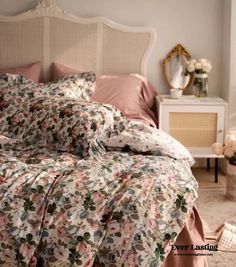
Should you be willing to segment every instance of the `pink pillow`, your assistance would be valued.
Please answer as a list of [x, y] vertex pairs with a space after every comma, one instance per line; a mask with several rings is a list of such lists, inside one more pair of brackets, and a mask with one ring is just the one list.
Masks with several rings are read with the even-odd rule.
[[[126, 115], [129, 119], [134, 120], [138, 120], [143, 122], [149, 125], [156, 127], [157, 121], [155, 114], [152, 110], [154, 103], [154, 98], [157, 94], [155, 90], [151, 84], [143, 76], [136, 74], [130, 74], [128, 75], [104, 75], [97, 77], [96, 82], [95, 91], [92, 97], [92, 100], [102, 103], [110, 104], [116, 107]], [[52, 68], [53, 76], [53, 80], [57, 80], [65, 76], [81, 73], [77, 70], [58, 63], [53, 63]]]
[[96, 81], [95, 91], [92, 97], [92, 100], [102, 103], [110, 104], [116, 107], [126, 115], [129, 119], [141, 121], [149, 125], [156, 127], [157, 121], [155, 114], [152, 110], [154, 103], [154, 98], [157, 94], [155, 90], [151, 84], [143, 76], [136, 74], [129, 74], [127, 75], [103, 75], [98, 77]]
[[0, 73], [4, 73], [17, 74], [22, 75], [28, 79], [29, 79], [37, 83], [39, 82], [40, 78], [40, 70], [41, 72], [40, 66], [40, 62], [35, 62], [37, 63], [33, 63], [17, 67], [10, 68], [6, 69], [0, 69]]
[[56, 81], [61, 78], [65, 76], [67, 76], [76, 74], [80, 74], [81, 72], [77, 70], [66, 66], [58, 63], [53, 63], [52, 66], [53, 81]]

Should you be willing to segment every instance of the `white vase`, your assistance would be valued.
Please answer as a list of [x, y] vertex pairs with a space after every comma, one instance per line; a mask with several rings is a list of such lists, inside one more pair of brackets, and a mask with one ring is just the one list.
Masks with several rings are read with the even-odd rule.
[[227, 173], [226, 190], [226, 195], [227, 199], [234, 201], [236, 201], [236, 165], [235, 165], [228, 163], [227, 169]]

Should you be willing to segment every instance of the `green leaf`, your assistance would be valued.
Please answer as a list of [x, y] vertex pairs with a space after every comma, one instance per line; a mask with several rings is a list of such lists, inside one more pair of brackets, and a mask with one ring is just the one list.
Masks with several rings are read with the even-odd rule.
[[136, 213], [131, 215], [132, 219], [137, 220], [139, 220], [139, 215]]
[[26, 241], [26, 239], [22, 237], [21, 239], [20, 237], [20, 242], [23, 243], [27, 242]]
[[162, 261], [163, 262], [165, 258], [162, 254], [160, 257], [161, 262]]
[[166, 233], [164, 239], [165, 240], [170, 240], [171, 239], [171, 235], [168, 233]]
[[89, 195], [88, 194], [85, 198], [86, 201], [90, 201], [91, 200], [91, 196]]
[[178, 208], [182, 207], [181, 206], [181, 203], [178, 203], [177, 201], [176, 206]]
[[82, 236], [78, 236], [77, 238], [78, 242], [80, 242], [84, 241], [84, 237]]
[[187, 208], [185, 206], [181, 206], [181, 208], [182, 212], [187, 213]]
[[37, 209], [33, 206], [30, 206], [29, 209], [31, 211], [35, 211]]
[[39, 185], [37, 187], [37, 191], [38, 193], [42, 193], [43, 191], [43, 186]]
[[120, 237], [123, 235], [119, 232], [117, 232], [116, 231], [115, 236]]
[[142, 176], [142, 174], [143, 173], [140, 172], [132, 174], [131, 178], [138, 178]]
[[171, 239], [174, 239], [177, 235], [177, 233], [176, 232], [172, 232], [171, 237]]
[[91, 236], [89, 232], [86, 232], [84, 235], [84, 240], [87, 241], [91, 238]]
[[113, 216], [112, 217], [113, 220], [117, 220], [118, 221], [123, 218], [123, 212], [121, 211], [119, 212], [114, 212]]
[[26, 237], [26, 241], [29, 242], [33, 239], [33, 238], [32, 234], [27, 234]]
[[178, 196], [177, 194], [178, 199], [182, 200], [184, 197], [183, 196], [178, 194]]
[[48, 207], [47, 212], [51, 214], [56, 210], [56, 204], [55, 203], [48, 205]]
[[82, 265], [82, 261], [80, 260], [76, 260], [76, 264], [78, 265]]
[[93, 124], [92, 122], [91, 129], [94, 131], [96, 131], [97, 127], [95, 121]]
[[140, 251], [144, 251], [144, 248], [142, 244], [139, 244], [135, 246], [135, 249]]

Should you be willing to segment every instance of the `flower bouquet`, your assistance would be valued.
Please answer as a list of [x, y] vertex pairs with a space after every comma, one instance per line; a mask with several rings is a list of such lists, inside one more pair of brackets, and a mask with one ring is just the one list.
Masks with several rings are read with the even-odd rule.
[[197, 59], [192, 59], [186, 63], [186, 69], [187, 73], [193, 73], [193, 72], [197, 74], [206, 74], [210, 72], [212, 68], [211, 62], [206, 59], [202, 58], [202, 59], [195, 60]]
[[193, 84], [195, 91], [196, 96], [199, 97], [205, 97], [207, 96], [208, 88], [208, 76], [207, 74], [211, 71], [212, 67], [211, 62], [206, 59], [202, 58], [202, 59], [195, 60], [197, 59], [192, 59], [186, 63], [186, 75], [192, 73], [194, 73], [194, 80]]
[[224, 144], [216, 143], [215, 142], [212, 146], [212, 152], [217, 155], [224, 155], [224, 157], [228, 160], [230, 164], [235, 165], [236, 165], [236, 136], [233, 134], [229, 134], [225, 136]]
[[223, 145], [219, 143], [214, 143], [212, 146], [212, 150], [214, 154], [219, 155], [224, 155], [224, 156], [228, 161], [227, 171], [226, 188], [226, 197], [232, 201], [236, 201], [236, 136], [233, 134], [227, 134], [225, 138], [224, 143]]

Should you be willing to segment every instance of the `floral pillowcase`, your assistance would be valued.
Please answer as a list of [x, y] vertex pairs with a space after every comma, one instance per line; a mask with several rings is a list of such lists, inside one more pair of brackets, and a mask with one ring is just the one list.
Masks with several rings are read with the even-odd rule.
[[20, 75], [10, 74], [0, 74], [0, 110], [7, 107], [11, 104], [15, 104], [23, 102], [37, 97], [50, 96], [57, 96], [74, 99], [80, 100], [89, 101], [94, 91], [95, 85], [96, 75], [92, 72], [87, 72], [65, 77], [55, 82], [45, 84], [41, 83], [35, 83], [31, 81]]
[[65, 90], [65, 96], [76, 98], [80, 98], [81, 100], [90, 101], [95, 89], [95, 85], [96, 77], [94, 73], [92, 72], [84, 72], [82, 73], [66, 76], [60, 79], [56, 82], [51, 84], [63, 83], [72, 85], [71, 87], [74, 91], [74, 97], [73, 96], [72, 90]]
[[123, 131], [127, 122], [126, 118], [114, 107], [93, 102], [77, 101], [74, 99], [55, 97], [39, 97], [18, 105], [11, 105], [8, 109], [2, 110], [0, 118], [0, 134], [10, 138], [21, 140], [21, 149], [38, 148], [45, 148], [49, 150], [59, 151], [72, 153], [84, 157], [91, 155], [97, 155], [105, 151], [103, 143], [111, 134]]

